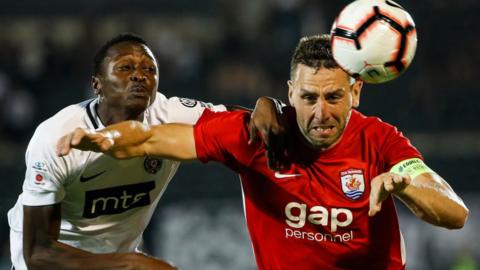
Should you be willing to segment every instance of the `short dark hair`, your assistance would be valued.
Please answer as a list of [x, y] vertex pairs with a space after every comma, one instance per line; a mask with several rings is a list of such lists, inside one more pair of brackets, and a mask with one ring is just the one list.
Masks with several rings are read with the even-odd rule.
[[298, 65], [299, 64], [303, 64], [309, 67], [320, 69], [321, 67], [330, 68], [339, 68], [339, 66], [334, 59], [331, 48], [330, 35], [328, 34], [324, 34], [320, 35], [316, 35], [308, 36], [301, 38], [293, 54], [291, 61], [290, 71], [290, 75], [291, 79], [293, 79], [295, 71]]
[[146, 46], [148, 46], [147, 42], [140, 36], [132, 33], [121, 33], [111, 39], [102, 45], [96, 53], [94, 57], [93, 69], [93, 73], [95, 76], [99, 74], [101, 70], [101, 66], [104, 59], [109, 49], [115, 45], [124, 42], [130, 42], [142, 44]]

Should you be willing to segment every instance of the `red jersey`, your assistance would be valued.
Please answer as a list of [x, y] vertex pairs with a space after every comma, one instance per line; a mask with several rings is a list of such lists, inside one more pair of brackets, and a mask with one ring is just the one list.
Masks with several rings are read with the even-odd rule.
[[322, 152], [314, 151], [304, 145], [296, 123], [291, 121], [297, 132], [295, 149], [287, 156], [292, 165], [288, 170], [275, 173], [268, 169], [264, 145], [260, 143], [248, 145], [248, 126], [250, 115], [246, 112], [230, 112], [214, 113], [206, 110], [196, 125], [194, 131], [197, 155], [202, 162], [213, 160], [224, 164], [240, 174], [243, 191], [247, 226], [253, 246], [258, 268], [264, 270], [307, 270], [366, 269], [370, 270], [405, 269], [405, 257], [402, 238], [393, 199], [390, 197], [382, 203], [382, 210], [373, 217], [368, 217], [370, 186], [370, 181], [376, 176], [387, 171], [398, 162], [411, 158], [421, 158], [420, 154], [396, 128], [373, 117], [367, 117], [354, 110], [341, 139], [334, 147]]

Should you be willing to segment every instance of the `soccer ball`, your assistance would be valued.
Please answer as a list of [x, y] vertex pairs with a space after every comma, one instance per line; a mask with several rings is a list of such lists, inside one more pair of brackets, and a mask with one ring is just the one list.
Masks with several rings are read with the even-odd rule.
[[380, 83], [392, 80], [404, 72], [411, 63], [415, 54], [417, 42], [417, 36], [414, 21], [407, 11], [395, 2], [388, 0], [357, 0], [346, 6], [341, 12], [333, 24], [331, 32], [331, 43], [333, 56], [340, 67], [355, 78], [359, 78], [368, 83]]

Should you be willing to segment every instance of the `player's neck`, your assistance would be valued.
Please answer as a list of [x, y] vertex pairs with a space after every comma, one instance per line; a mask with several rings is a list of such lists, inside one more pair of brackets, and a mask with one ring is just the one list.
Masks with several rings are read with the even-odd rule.
[[98, 103], [95, 107], [97, 113], [103, 125], [106, 126], [121, 122], [121, 121], [134, 120], [138, 121], [143, 122], [143, 115], [144, 111], [137, 111], [129, 110], [124, 107], [119, 107], [109, 106], [105, 103]]

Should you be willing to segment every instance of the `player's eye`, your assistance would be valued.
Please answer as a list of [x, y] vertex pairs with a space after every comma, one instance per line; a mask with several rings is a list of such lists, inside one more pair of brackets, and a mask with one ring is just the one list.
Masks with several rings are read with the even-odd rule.
[[132, 68], [132, 66], [130, 65], [119, 65], [117, 69], [121, 71], [130, 71]]
[[156, 73], [156, 70], [154, 66], [150, 66], [148, 67], [144, 67], [144, 70], [147, 72], [152, 73]]
[[302, 100], [303, 100], [308, 103], [315, 103], [317, 99], [317, 96], [308, 94], [301, 96]]
[[330, 93], [332, 94], [327, 94], [325, 97], [326, 101], [328, 101], [330, 103], [336, 103], [340, 101], [343, 97], [343, 94], [339, 93]]

